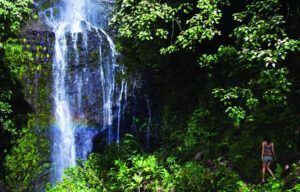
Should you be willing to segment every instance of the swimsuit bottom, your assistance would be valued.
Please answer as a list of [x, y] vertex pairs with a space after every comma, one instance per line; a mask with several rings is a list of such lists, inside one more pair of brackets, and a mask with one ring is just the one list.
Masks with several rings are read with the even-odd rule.
[[273, 157], [271, 156], [264, 156], [262, 161], [265, 163], [269, 162], [273, 162]]

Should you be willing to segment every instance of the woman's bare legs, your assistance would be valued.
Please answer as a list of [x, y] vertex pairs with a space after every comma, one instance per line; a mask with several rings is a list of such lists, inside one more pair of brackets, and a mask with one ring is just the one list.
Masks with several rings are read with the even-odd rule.
[[264, 162], [262, 164], [262, 182], [265, 182], [265, 172], [267, 164]]
[[270, 166], [271, 162], [268, 162], [267, 165], [267, 169], [268, 171], [272, 176], [274, 179], [275, 177], [271, 169], [270, 170]]

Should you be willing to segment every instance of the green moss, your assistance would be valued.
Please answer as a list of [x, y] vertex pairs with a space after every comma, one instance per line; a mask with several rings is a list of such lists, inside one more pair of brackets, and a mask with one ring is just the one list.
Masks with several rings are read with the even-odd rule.
[[121, 83], [124, 79], [129, 85], [129, 82], [130, 84], [129, 75], [125, 73], [117, 73], [115, 77], [115, 81], [117, 84], [121, 84]]
[[46, 0], [45, 2], [44, 0], [40, 6], [40, 9], [43, 10], [45, 10], [55, 5], [57, 1], [58, 0]]
[[57, 16], [59, 14], [59, 10], [56, 8], [54, 8], [53, 11], [53, 16]]
[[51, 16], [51, 12], [50, 11], [46, 11], [46, 16], [49, 17]]
[[89, 53], [89, 61], [92, 66], [96, 66], [97, 65], [100, 58], [100, 54], [98, 50], [95, 50]]

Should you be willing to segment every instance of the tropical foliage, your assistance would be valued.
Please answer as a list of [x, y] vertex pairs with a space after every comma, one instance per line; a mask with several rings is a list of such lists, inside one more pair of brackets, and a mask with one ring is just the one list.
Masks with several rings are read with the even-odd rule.
[[[151, 99], [152, 121], [148, 122], [145, 114], [135, 117], [133, 121], [136, 131], [124, 136], [119, 144], [114, 143], [104, 147], [100, 153], [92, 153], [86, 161], [77, 162], [77, 166], [66, 170], [63, 179], [54, 185], [48, 184], [51, 168], [49, 155], [50, 105], [47, 101], [50, 94], [47, 88], [47, 78], [51, 76], [50, 63], [42, 64], [38, 58], [42, 57], [49, 58], [49, 54], [43, 55], [39, 52], [47, 47], [31, 47], [25, 38], [19, 39], [20, 31], [27, 21], [36, 19], [32, 0], [0, 0], [0, 154], [0, 170], [6, 174], [0, 174], [0, 190], [17, 191], [41, 191], [45, 189], [50, 192], [77, 191], [247, 191], [300, 191], [300, 166], [298, 161], [300, 157], [300, 81], [299, 68], [300, 52], [300, 0], [255, 0], [251, 1], [215, 0], [182, 1], [168, 0], [117, 0], [110, 25], [116, 30], [116, 46], [121, 55], [119, 62], [124, 64], [130, 76], [139, 79], [143, 87], [142, 94]], [[268, 178], [266, 183], [260, 183], [261, 175], [260, 144], [265, 134], [271, 135], [274, 143], [277, 157], [276, 180]], [[23, 79], [27, 76], [34, 76], [35, 72], [45, 76], [38, 88], [38, 101], [32, 105], [24, 93], [27, 86], [27, 92], [34, 93], [31, 85], [24, 85]], [[144, 137], [147, 128], [151, 128], [151, 150], [147, 149]], [[41, 4], [53, 3], [47, 0]]]

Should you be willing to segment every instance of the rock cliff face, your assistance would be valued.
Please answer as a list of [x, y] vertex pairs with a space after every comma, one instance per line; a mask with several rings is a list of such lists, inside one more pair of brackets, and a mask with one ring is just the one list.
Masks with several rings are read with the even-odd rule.
[[[108, 143], [115, 142], [119, 142], [122, 134], [127, 133], [139, 134], [135, 122], [135, 118], [148, 118], [149, 114], [148, 99], [144, 98], [145, 91], [141, 91], [142, 85], [139, 78], [137, 79], [130, 77], [126, 74], [123, 66], [117, 63], [117, 59], [118, 55], [115, 51], [113, 41], [109, 35], [111, 31], [108, 26], [108, 21], [110, 17], [112, 6], [111, 1], [88, 1], [87, 14], [83, 17], [86, 19], [79, 22], [80, 31], [72, 31], [72, 24], [67, 24], [63, 30], [65, 31], [59, 34], [56, 30], [58, 30], [60, 19], [69, 17], [65, 15], [67, 3], [74, 1], [55, 1], [45, 0], [38, 3], [40, 10], [40, 20], [28, 24], [24, 29], [20, 39], [23, 44], [24, 50], [31, 53], [34, 60], [24, 75], [24, 86], [25, 94], [30, 104], [35, 112], [31, 120], [43, 126], [43, 130], [53, 143], [52, 150], [60, 146], [56, 139], [63, 136], [59, 131], [48, 132], [51, 127], [54, 131], [57, 124], [56, 103], [57, 99], [55, 95], [58, 84], [60, 87], [63, 80], [63, 89], [70, 113], [70, 118], [72, 129], [74, 129], [74, 137], [76, 148], [76, 157], [85, 159], [90, 150], [91, 144], [94, 151], [102, 151], [103, 147]], [[57, 72], [57, 54], [64, 54], [62, 59], [66, 66], [63, 72]], [[146, 141], [146, 127], [144, 134]], [[150, 138], [148, 134], [147, 143]], [[59, 46], [59, 53], [56, 46]], [[89, 13], [93, 10], [93, 14]]]
[[125, 78], [125, 72], [123, 66], [117, 63], [117, 55], [113, 41], [108, 28], [108, 19], [111, 12], [110, 2], [101, 2], [90, 0], [79, 1], [64, 0], [49, 2], [49, 8], [45, 6], [46, 1], [40, 2], [44, 9], [39, 12], [40, 20], [30, 24], [25, 28], [22, 35], [25, 51], [30, 52], [33, 58], [33, 62], [24, 75], [25, 94], [35, 113], [32, 118], [38, 126], [41, 124], [51, 140], [51, 157], [54, 172], [52, 178], [54, 182], [62, 177], [63, 169], [75, 165], [76, 159], [86, 159], [89, 153], [101, 143], [119, 142], [121, 134], [125, 132], [124, 118], [127, 104], [127, 97], [128, 83]]
[[34, 110], [38, 114], [45, 113], [50, 114], [51, 108], [50, 104], [51, 102], [52, 78], [52, 63], [54, 51], [54, 41], [55, 37], [53, 32], [49, 31], [44, 31], [43, 29], [27, 28], [22, 34], [20, 38], [23, 45], [24, 51], [31, 53], [33, 61], [34, 62], [30, 62], [30, 66], [28, 66], [24, 74], [23, 79], [24, 92], [27, 99], [29, 103]]
[[[72, 110], [75, 118], [81, 118], [80, 113], [85, 115], [84, 121], [93, 126], [100, 127], [103, 121], [102, 112], [103, 101], [102, 96], [101, 73], [99, 63], [104, 62], [109, 62], [110, 47], [106, 35], [101, 30], [93, 29], [84, 34], [78, 32], [75, 36], [70, 32], [66, 33], [68, 56], [68, 64], [67, 69], [68, 77], [66, 78], [67, 92], [70, 98]], [[55, 53], [55, 34], [52, 26], [47, 25], [44, 17], [49, 17], [59, 15], [59, 9], [55, 6], [60, 2], [53, 0], [39, 0], [37, 3], [37, 9], [46, 13], [41, 16], [39, 20], [27, 24], [24, 28], [20, 36], [21, 41], [23, 45], [24, 50], [32, 53], [34, 61], [28, 68], [23, 78], [24, 92], [29, 103], [36, 113], [44, 113], [51, 114], [53, 99], [53, 64]], [[98, 14], [90, 17], [93, 22], [102, 23], [103, 28], [109, 30], [107, 24], [113, 4], [109, 1], [101, 1], [97, 7]], [[83, 21], [81, 25], [87, 25]], [[119, 84], [121, 82], [117, 80]]]
[[66, 85], [67, 94], [69, 95], [70, 107], [74, 117], [79, 119], [86, 120], [89, 125], [96, 127], [101, 127], [103, 120], [103, 116], [102, 112], [104, 107], [103, 100], [103, 85], [101, 74], [101, 66], [108, 62], [110, 66], [116, 64], [111, 63], [109, 43], [105, 35], [101, 31], [93, 30], [87, 32], [86, 35], [79, 33], [75, 35], [76, 42], [74, 42], [74, 34], [66, 33], [69, 65], [67, 67], [68, 76], [66, 79]]
[[[105, 35], [100, 31], [93, 30], [89, 32], [85, 38], [82, 33], [78, 33], [76, 42], [73, 41], [72, 33], [66, 33], [69, 65], [67, 66], [68, 77], [66, 78], [67, 92], [70, 96], [71, 106], [73, 106], [74, 116], [80, 118], [79, 113], [84, 113], [88, 121], [93, 125], [101, 124], [102, 120], [101, 114], [103, 103], [102, 99], [101, 80], [101, 75], [99, 63], [104, 62], [108, 59], [110, 50], [108, 41]], [[54, 51], [55, 35], [51, 30], [45, 31], [45, 28], [39, 28], [35, 26], [27, 26], [20, 36], [20, 40], [23, 46], [24, 51], [31, 53], [33, 61], [27, 68], [23, 76], [23, 80], [24, 92], [27, 100], [36, 113], [50, 112], [51, 110], [48, 105], [51, 105], [53, 98], [52, 94], [53, 86], [53, 81], [52, 66], [55, 52]], [[82, 95], [83, 101], [79, 101], [78, 94]], [[81, 104], [80, 109], [75, 107]], [[83, 85], [83, 81], [85, 81], [85, 85]], [[100, 60], [102, 56], [103, 61]], [[83, 110], [80, 112], [77, 110]]]

